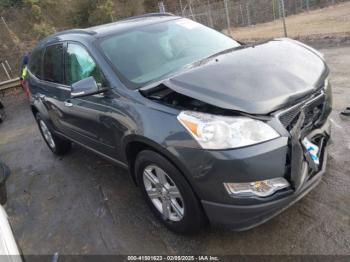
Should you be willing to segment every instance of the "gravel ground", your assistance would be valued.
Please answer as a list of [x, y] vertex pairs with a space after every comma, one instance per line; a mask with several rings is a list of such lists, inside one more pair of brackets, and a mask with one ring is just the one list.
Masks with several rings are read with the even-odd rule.
[[8, 182], [9, 200], [6, 208], [13, 227], [15, 236], [25, 255], [34, 254], [52, 254], [56, 252], [63, 254], [219, 254], [337, 254], [350, 255], [350, 135], [350, 119], [339, 115], [340, 110], [347, 105], [350, 106], [350, 47], [323, 49], [331, 69], [331, 79], [334, 90], [334, 110], [331, 117], [333, 124], [333, 143], [330, 147], [327, 172], [319, 186], [298, 203], [268, 222], [252, 230], [236, 233], [228, 229], [206, 228], [197, 236], [186, 237], [173, 234], [156, 221], [143, 200], [139, 191], [133, 184], [126, 172], [77, 146], [66, 157], [54, 157], [43, 142], [28, 106], [28, 102], [20, 95], [5, 98], [6, 120], [0, 126], [0, 156], [10, 167], [13, 173]]

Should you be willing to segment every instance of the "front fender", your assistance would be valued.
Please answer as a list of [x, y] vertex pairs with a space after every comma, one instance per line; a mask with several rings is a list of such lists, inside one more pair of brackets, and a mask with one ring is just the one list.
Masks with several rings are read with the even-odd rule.
[[186, 180], [188, 180], [191, 186], [193, 185], [192, 181], [192, 177], [189, 170], [186, 167], [172, 152], [174, 152], [172, 147], [167, 148], [152, 140], [142, 136], [134, 134], [132, 134], [125, 137], [122, 144], [122, 150], [125, 161], [129, 163], [130, 171], [131, 175], [134, 177], [132, 164], [128, 158], [127, 153], [129, 149], [130, 151], [130, 146], [138, 144], [144, 146], [140, 148], [144, 148], [152, 150], [160, 154], [168, 159], [184, 176]]

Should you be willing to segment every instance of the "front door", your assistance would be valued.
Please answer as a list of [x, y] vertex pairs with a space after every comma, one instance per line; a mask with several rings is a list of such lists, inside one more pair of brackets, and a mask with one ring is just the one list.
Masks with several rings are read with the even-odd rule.
[[[68, 134], [74, 140], [97, 151], [113, 158], [118, 159], [118, 150], [116, 148], [120, 139], [121, 133], [118, 129], [119, 123], [112, 116], [111, 112], [114, 111], [112, 104], [115, 103], [113, 92], [78, 98], [71, 98], [69, 92], [67, 91], [63, 105], [60, 109], [61, 113], [61, 117], [60, 121], [65, 130], [64, 132]], [[69, 86], [79, 81], [88, 77], [93, 76], [100, 87], [107, 90], [109, 86], [102, 72], [95, 61], [84, 46], [76, 43], [68, 43], [66, 48], [65, 57], [65, 71], [66, 85]]]

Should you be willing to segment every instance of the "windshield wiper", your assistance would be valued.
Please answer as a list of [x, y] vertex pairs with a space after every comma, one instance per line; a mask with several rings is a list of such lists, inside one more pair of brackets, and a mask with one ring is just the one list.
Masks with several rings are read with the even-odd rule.
[[209, 56], [197, 62], [193, 63], [193, 66], [200, 66], [208, 62], [221, 55], [229, 53], [235, 51], [251, 47], [253, 47], [257, 44], [244, 44], [246, 45], [242, 45], [235, 47], [227, 49], [224, 50]]

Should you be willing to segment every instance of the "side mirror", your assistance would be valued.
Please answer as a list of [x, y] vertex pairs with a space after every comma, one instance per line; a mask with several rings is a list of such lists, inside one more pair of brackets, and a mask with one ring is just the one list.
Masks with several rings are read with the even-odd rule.
[[93, 95], [100, 93], [102, 93], [106, 91], [105, 89], [101, 89], [95, 80], [94, 77], [90, 76], [73, 84], [71, 87], [71, 97], [74, 98], [86, 96]]
[[7, 194], [6, 185], [6, 181], [10, 175], [10, 169], [4, 164], [0, 161], [0, 204], [3, 205], [7, 202]]

